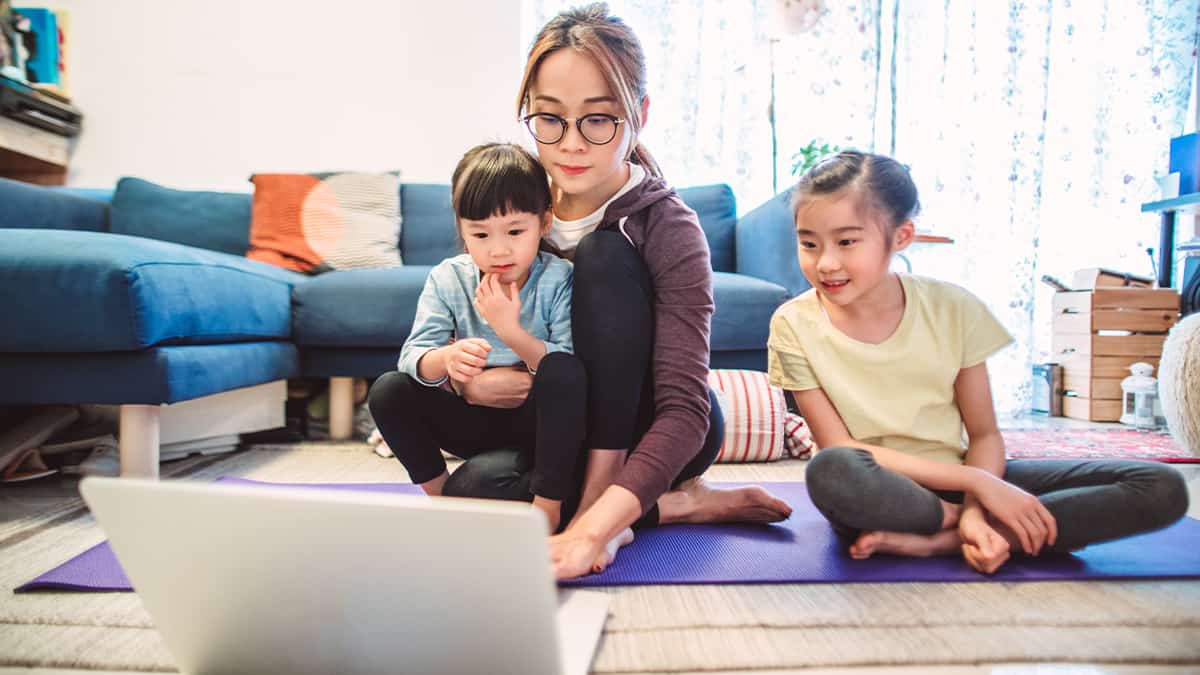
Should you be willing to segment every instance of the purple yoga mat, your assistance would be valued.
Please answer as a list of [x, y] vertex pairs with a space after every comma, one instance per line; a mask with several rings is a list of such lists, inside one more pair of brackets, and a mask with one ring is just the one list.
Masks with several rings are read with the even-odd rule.
[[[132, 591], [132, 586], [106, 540], [13, 590], [17, 593], [38, 590], [92, 591]], [[348, 483], [326, 484], [298, 483], [269, 483], [232, 477], [222, 477], [216, 481], [221, 483], [275, 487], [301, 487], [401, 494], [423, 494], [416, 485], [403, 483]]]
[[[993, 576], [979, 575], [959, 557], [917, 559], [883, 555], [860, 561], [851, 559], [828, 524], [813, 507], [802, 482], [760, 484], [792, 505], [795, 511], [787, 522], [771, 525], [688, 525], [666, 526], [638, 532], [635, 542], [622, 550], [614, 564], [601, 574], [562, 583], [569, 586], [639, 585], [651, 584], [923, 582], [1014, 581], [1200, 577], [1200, 522], [1189, 517], [1164, 530], [1090, 547], [1076, 554], [1034, 558], [1014, 557]], [[15, 590], [19, 592], [38, 589], [77, 590], [131, 590], [128, 582], [105, 542]], [[288, 484], [311, 487], [410, 493], [417, 489], [409, 484]], [[225, 482], [255, 483], [239, 479], [221, 479]]]

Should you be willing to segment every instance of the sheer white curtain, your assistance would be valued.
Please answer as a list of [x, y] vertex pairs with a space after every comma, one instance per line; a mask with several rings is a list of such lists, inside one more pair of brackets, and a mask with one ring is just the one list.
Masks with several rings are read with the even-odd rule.
[[[790, 184], [791, 154], [813, 140], [889, 153], [911, 166], [925, 208], [918, 227], [955, 238], [955, 245], [919, 248], [911, 255], [918, 272], [963, 284], [982, 298], [1013, 333], [1017, 343], [990, 362], [998, 411], [1010, 414], [1027, 408], [1029, 367], [1049, 346], [1049, 289], [1035, 282], [1044, 272], [1069, 279], [1074, 268], [1102, 266], [1149, 274], [1152, 266], [1144, 249], [1157, 245], [1157, 217], [1139, 214], [1139, 203], [1157, 198], [1156, 176], [1166, 172], [1168, 139], [1183, 132], [1192, 88], [1200, 0], [1147, 0], [1098, 3], [1063, 0], [825, 0], [819, 23], [800, 35], [778, 35], [770, 0], [621, 0], [608, 4], [637, 31], [647, 52], [651, 113], [644, 139], [674, 185], [729, 182], [746, 212], [771, 194], [770, 65], [774, 65], [780, 186]], [[560, 9], [579, 3], [529, 0], [527, 38]]]
[[919, 271], [965, 285], [985, 300], [1013, 334], [1017, 344], [989, 362], [999, 410], [1012, 413], [1028, 407], [1029, 365], [1049, 350], [1051, 289], [1037, 282], [1044, 272], [1069, 280], [1074, 269], [1099, 266], [1152, 275], [1146, 247], [1157, 246], [1158, 219], [1139, 213], [1140, 203], [1158, 198], [1155, 176], [1166, 171], [1169, 138], [1182, 132], [1191, 91], [1198, 8], [1197, 0], [1124, 2], [950, 0], [936, 4], [900, 2], [895, 15], [895, 138], [875, 146], [911, 165], [926, 207], [921, 225], [957, 239], [953, 246], [915, 251], [914, 259]]

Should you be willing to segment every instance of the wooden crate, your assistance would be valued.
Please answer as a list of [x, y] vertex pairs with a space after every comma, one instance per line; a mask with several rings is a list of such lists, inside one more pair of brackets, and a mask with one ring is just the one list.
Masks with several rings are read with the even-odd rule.
[[1055, 360], [1063, 366], [1064, 416], [1095, 421], [1118, 421], [1122, 411], [1120, 381], [1130, 374], [1128, 367], [1138, 361], [1151, 363], [1157, 369], [1166, 333], [1178, 319], [1179, 297], [1176, 291], [1169, 289], [1105, 288], [1092, 291], [1056, 292], [1053, 303], [1053, 348]]

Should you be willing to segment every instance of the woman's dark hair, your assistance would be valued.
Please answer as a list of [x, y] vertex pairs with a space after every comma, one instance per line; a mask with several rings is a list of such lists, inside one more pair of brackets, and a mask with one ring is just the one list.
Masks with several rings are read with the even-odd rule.
[[853, 150], [844, 150], [821, 161], [803, 174], [795, 191], [792, 211], [794, 220], [798, 217], [800, 209], [815, 197], [854, 194], [860, 198], [863, 206], [882, 220], [888, 237], [903, 223], [915, 217], [920, 209], [917, 189], [911, 178], [908, 168], [890, 157]]
[[528, 111], [530, 91], [542, 62], [551, 54], [562, 49], [572, 49], [593, 59], [599, 68], [617, 100], [617, 105], [633, 134], [629, 160], [642, 166], [652, 176], [662, 176], [661, 171], [651, 154], [638, 139], [641, 128], [641, 106], [647, 95], [645, 56], [640, 42], [630, 27], [618, 17], [612, 16], [606, 3], [597, 2], [563, 11], [550, 20], [537, 35], [529, 52], [517, 99], [517, 113], [519, 117]]
[[483, 220], [495, 215], [505, 215], [512, 212], [525, 212], [542, 216], [552, 207], [547, 175], [538, 160], [522, 147], [507, 143], [488, 143], [473, 147], [465, 153], [454, 170], [451, 183], [453, 209], [458, 219]]

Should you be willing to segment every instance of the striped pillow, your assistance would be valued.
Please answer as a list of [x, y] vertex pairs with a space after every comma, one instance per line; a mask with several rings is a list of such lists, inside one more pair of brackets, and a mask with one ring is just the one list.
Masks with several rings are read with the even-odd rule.
[[250, 178], [255, 187], [250, 235], [250, 248], [247, 257], [301, 272], [316, 273], [337, 269], [391, 267], [402, 265], [399, 247], [401, 221], [399, 176], [395, 173], [365, 173], [347, 172], [311, 174], [256, 174]]
[[807, 458], [815, 448], [810, 432], [803, 418], [788, 411], [783, 390], [770, 385], [767, 374], [759, 371], [718, 369], [709, 371], [708, 383], [716, 393], [725, 420], [725, 435], [716, 462], [744, 462], [771, 461], [786, 457]]

